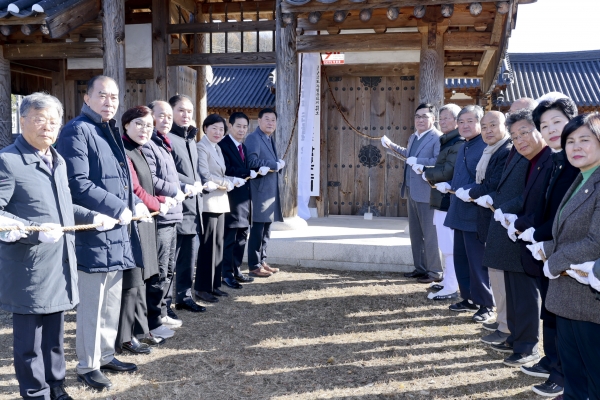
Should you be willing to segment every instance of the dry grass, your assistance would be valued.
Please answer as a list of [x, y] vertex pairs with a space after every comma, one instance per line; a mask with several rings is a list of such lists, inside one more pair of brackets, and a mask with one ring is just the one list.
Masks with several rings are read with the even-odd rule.
[[[66, 336], [67, 378], [68, 391], [75, 399], [278, 399], [528, 399], [537, 397], [529, 388], [540, 381], [501, 364], [502, 356], [478, 341], [485, 332], [464, 314], [451, 313], [445, 304], [432, 303], [425, 298], [425, 287], [390, 273], [344, 272], [285, 267], [283, 271], [266, 280], [258, 280], [239, 291], [229, 290], [234, 296], [208, 308], [208, 312], [198, 315], [180, 312], [184, 325], [171, 340], [148, 356], [121, 356], [123, 360], [138, 363], [139, 372], [129, 375], [111, 375], [114, 386], [110, 392], [96, 393], [76, 383], [74, 346], [75, 314], [67, 315]], [[0, 399], [18, 398], [18, 387], [12, 364], [12, 334], [9, 314], [1, 313], [0, 319]]]

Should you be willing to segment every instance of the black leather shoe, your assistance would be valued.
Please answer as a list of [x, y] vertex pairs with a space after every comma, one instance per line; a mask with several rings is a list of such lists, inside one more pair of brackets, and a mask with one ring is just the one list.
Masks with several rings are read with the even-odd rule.
[[424, 278], [428, 276], [428, 274], [419, 272], [416, 270], [413, 271], [408, 273], [404, 273], [404, 277], [409, 278]]
[[238, 282], [247, 283], [255, 281], [253, 280], [255, 279], [245, 274], [241, 274], [239, 275], [235, 275], [234, 277]]
[[142, 343], [144, 343], [150, 346], [158, 346], [164, 344], [166, 341], [166, 339], [161, 337], [154, 336], [150, 333], [148, 337], [143, 338], [138, 340]]
[[132, 363], [128, 363], [122, 362], [115, 358], [107, 364], [100, 367], [101, 372], [110, 372], [125, 373], [129, 373], [137, 371], [137, 365]]
[[152, 350], [149, 345], [144, 343], [140, 343], [136, 338], [132, 338], [131, 342], [126, 342], [122, 343], [122, 348], [134, 354], [150, 354]]
[[202, 306], [197, 304], [193, 299], [185, 299], [183, 303], [179, 303], [175, 305], [175, 309], [178, 310], [186, 310], [192, 312], [202, 312], [206, 311], [206, 308]]
[[83, 374], [77, 374], [77, 378], [78, 382], [81, 382], [90, 387], [101, 391], [105, 389], [109, 389], [113, 386], [111, 382], [100, 370], [96, 370]]
[[223, 278], [222, 283], [229, 287], [233, 289], [242, 289], [243, 287], [236, 279], [228, 278]]
[[67, 394], [64, 388], [64, 385], [60, 384], [62, 385], [56, 387], [50, 388], [50, 399], [53, 400], [73, 400], [73, 398]]
[[215, 296], [224, 297], [228, 297], [229, 295], [228, 293], [223, 291], [218, 288], [214, 288], [212, 294]]
[[197, 299], [199, 299], [203, 301], [211, 303], [215, 303], [219, 302], [219, 299], [214, 296], [213, 294], [206, 292], [202, 292], [196, 291], [195, 294]]

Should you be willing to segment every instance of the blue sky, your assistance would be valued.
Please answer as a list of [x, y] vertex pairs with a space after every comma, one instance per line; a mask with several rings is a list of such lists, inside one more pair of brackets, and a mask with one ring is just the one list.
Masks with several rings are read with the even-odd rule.
[[537, 3], [519, 5], [516, 27], [509, 41], [509, 53], [515, 53], [553, 52], [587, 50], [600, 50], [600, 0], [538, 0]]

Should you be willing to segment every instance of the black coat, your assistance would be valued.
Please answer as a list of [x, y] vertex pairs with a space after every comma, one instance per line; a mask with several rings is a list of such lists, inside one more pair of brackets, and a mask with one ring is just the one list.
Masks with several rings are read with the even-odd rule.
[[[248, 183], [240, 187], [235, 188], [228, 193], [230, 212], [225, 215], [225, 227], [232, 228], [244, 228], [250, 226], [250, 208], [251, 201], [250, 188], [250, 184]], [[218, 144], [224, 157], [226, 168], [226, 176], [245, 178], [250, 176], [250, 170], [247, 165], [247, 152], [244, 143], [242, 146], [244, 157], [244, 161], [242, 161], [239, 151], [228, 134]]]
[[[497, 188], [503, 173], [507, 158], [513, 146], [512, 140], [509, 139], [499, 148], [495, 152], [490, 159], [485, 175], [484, 180], [470, 189], [469, 194], [471, 198], [476, 199], [485, 195], [491, 195]], [[477, 218], [477, 230], [478, 238], [483, 244], [487, 240], [488, 230], [493, 214], [489, 208], [479, 207]]]
[[[198, 170], [198, 156], [195, 138], [198, 130], [194, 127], [190, 126], [186, 129], [173, 124], [171, 131], [168, 135], [171, 142], [172, 150], [172, 154], [181, 184], [187, 184], [192, 185], [196, 182], [201, 182]], [[201, 216], [203, 208], [202, 194], [186, 199], [183, 203], [183, 221], [177, 224], [177, 233], [185, 235], [194, 235], [202, 232], [202, 225]]]
[[[136, 222], [140, 236], [140, 242], [143, 261], [143, 266], [137, 266], [143, 268], [142, 279], [147, 280], [152, 276], [159, 273], [158, 262], [156, 236], [156, 220], [154, 217], [152, 222]], [[124, 145], [126, 152], [134, 167], [140, 185], [149, 195], [155, 196], [154, 192], [153, 177], [145, 157], [141, 151], [141, 146], [129, 140], [124, 140]], [[124, 272], [123, 288], [125, 289], [140, 286], [144, 283], [137, 280], [138, 276], [136, 271], [133, 276], [128, 278]], [[137, 278], [130, 281], [129, 278]]]
[[[493, 198], [493, 205], [495, 209], [501, 209], [503, 213], [518, 214], [522, 209], [523, 198], [522, 197], [525, 184], [530, 163], [528, 160], [515, 151], [514, 155], [507, 163], [497, 188], [495, 192], [489, 195]], [[521, 266], [520, 253], [520, 244], [514, 242], [508, 237], [506, 229], [498, 222], [492, 218], [490, 222], [483, 261], [483, 266], [500, 270], [518, 272], [525, 272]]]

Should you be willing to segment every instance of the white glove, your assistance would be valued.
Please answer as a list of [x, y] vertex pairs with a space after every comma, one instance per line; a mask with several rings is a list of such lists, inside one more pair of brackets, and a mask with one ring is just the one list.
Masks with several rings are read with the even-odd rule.
[[[587, 262], [580, 264], [570, 264], [570, 270], [567, 270], [567, 273], [581, 283], [589, 286], [591, 282], [590, 277], [594, 275], [593, 270], [595, 262]], [[569, 271], [576, 270], [584, 272], [588, 274], [588, 277], [583, 277], [576, 273], [576, 271], [573, 271], [576, 276], [573, 276]]]
[[62, 229], [59, 224], [53, 223], [44, 223], [39, 226], [43, 227], [50, 228], [50, 231], [40, 231], [38, 237], [39, 241], [43, 243], [57, 243], [64, 234]]
[[518, 236], [519, 239], [533, 243], [537, 243], [533, 237], [534, 235], [535, 229], [532, 227], [531, 227], [527, 229]]
[[258, 174], [264, 176], [270, 171], [270, 168], [267, 166], [263, 166], [259, 168]]
[[485, 208], [491, 208], [489, 207], [493, 205], [493, 200], [489, 195], [485, 195], [476, 199], [475, 202], [478, 205]]
[[119, 223], [119, 221], [106, 215], [102, 214], [99, 214], [94, 216], [93, 220], [93, 224], [102, 224], [101, 226], [97, 227], [96, 226], [96, 230], [101, 232], [110, 230], [114, 228], [117, 223]]
[[592, 272], [591, 271], [588, 277], [590, 286], [595, 289], [595, 290], [600, 291], [600, 280], [595, 276], [596, 275]]
[[460, 199], [465, 202], [469, 202], [471, 199], [470, 194], [469, 196], [470, 189], [468, 190], [462, 189], [464, 188], [459, 188], [458, 190], [457, 188], [455, 195]]
[[420, 164], [416, 164], [412, 165], [412, 170], [417, 174], [422, 174], [423, 172], [424, 166]]
[[279, 160], [277, 163], [277, 171], [279, 171], [284, 168], [285, 164], [286, 163], [282, 160]]
[[428, 179], [426, 178], [426, 174], [424, 173], [422, 174], [421, 175], [423, 180], [429, 183]]
[[[545, 261], [544, 264], [543, 271], [545, 276], [550, 279], [555, 279], [559, 278], [560, 275], [556, 276], [553, 276], [549, 270], [549, 268], [548, 261]], [[529, 247], [528, 245], [527, 247]]]
[[235, 187], [239, 187], [243, 186], [246, 182], [244, 179], [236, 177], [234, 177], [232, 182]]
[[408, 157], [406, 161], [406, 165], [407, 164], [409, 165], [412, 166], [417, 163], [417, 158], [415, 157]]
[[227, 192], [229, 192], [235, 188], [235, 186], [233, 182], [229, 180], [226, 180], [225, 185]]
[[510, 239], [514, 242], [516, 242], [517, 238], [516, 233], [517, 230], [514, 225], [514, 222], [511, 222], [507, 229], [507, 232]]
[[[180, 190], [179, 189], [175, 197], [174, 198], [178, 203], [182, 203], [185, 199], [187, 194]], [[188, 186], [187, 184], [186, 186]]]
[[451, 188], [451, 187], [448, 182], [442, 182], [435, 184], [435, 188], [442, 193], [447, 193]]
[[250, 179], [253, 179], [257, 177], [258, 173], [256, 171], [252, 170], [250, 170]]
[[8, 217], [0, 216], [0, 226], [5, 227], [9, 227], [16, 226], [21, 230], [14, 230], [10, 231], [0, 232], [0, 240], [6, 242], [14, 242], [23, 238], [27, 237], [27, 232], [23, 230], [24, 224], [20, 221], [14, 220]]
[[197, 181], [195, 182], [194, 182], [193, 186], [197, 188], [199, 194], [200, 193], [201, 193], [203, 189], [203, 186], [201, 182]]
[[166, 204], [168, 207], [168, 209], [170, 209], [176, 206], [177, 206], [178, 202], [174, 198], [170, 197], [165, 197], [165, 202], [162, 204]]
[[127, 208], [125, 208], [122, 213], [119, 217], [119, 224], [122, 225], [126, 225], [130, 224], [133, 216], [132, 211]]
[[211, 192], [218, 189], [218, 185], [215, 183], [211, 181], [207, 181], [207, 182], [204, 187], [204, 191], [205, 190], [210, 193]]
[[150, 212], [146, 205], [143, 203], [139, 203], [135, 205], [135, 212], [136, 216], [140, 217], [144, 217], [139, 220], [139, 221], [144, 222], [153, 222], [153, 218], [150, 216]]
[[544, 254], [544, 258], [546, 257], [544, 251], [543, 242], [538, 242], [530, 245], [526, 245], [526, 246], [530, 251], [532, 254], [533, 258], [537, 260], [542, 261], [542, 257], [540, 253]]
[[186, 193], [191, 197], [195, 196], [201, 191], [194, 185], [192, 185], [186, 184], [184, 188]]
[[384, 148], [390, 148], [392, 143], [390, 139], [385, 135], [381, 137], [381, 143]]
[[162, 216], [166, 216], [170, 208], [169, 203], [165, 202], [166, 203], [161, 203], [159, 207], [159, 215]]
[[566, 272], [568, 275], [580, 283], [584, 285], [589, 285], [589, 274], [588, 277], [580, 276], [576, 271], [571, 269], [567, 269]]

